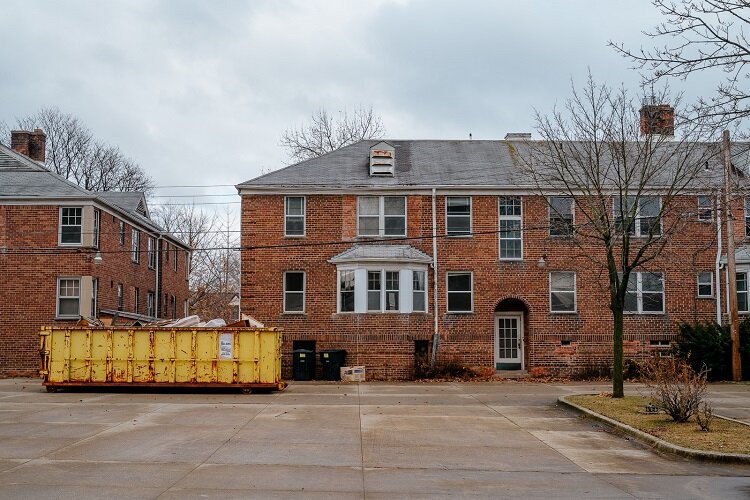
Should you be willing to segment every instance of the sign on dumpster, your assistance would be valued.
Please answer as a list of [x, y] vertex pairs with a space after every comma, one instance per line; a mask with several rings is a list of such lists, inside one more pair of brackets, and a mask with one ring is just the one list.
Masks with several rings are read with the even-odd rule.
[[219, 359], [226, 360], [232, 360], [232, 349], [233, 337], [232, 333], [221, 333], [219, 337]]

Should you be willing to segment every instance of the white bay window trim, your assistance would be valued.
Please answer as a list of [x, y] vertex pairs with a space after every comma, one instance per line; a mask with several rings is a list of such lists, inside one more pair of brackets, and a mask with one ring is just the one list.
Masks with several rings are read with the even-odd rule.
[[[427, 299], [426, 288], [423, 292], [425, 296], [425, 310], [413, 311], [413, 287], [414, 273], [424, 273], [426, 286], [427, 266], [413, 265], [400, 265], [376, 263], [362, 263], [355, 265], [339, 265], [337, 269], [337, 313], [353, 313], [390, 314], [397, 313], [428, 312], [429, 306]], [[342, 274], [352, 272], [354, 276], [354, 311], [342, 311]], [[380, 279], [379, 284], [379, 289], [375, 290], [379, 295], [379, 301], [378, 308], [369, 309], [368, 297], [370, 280], [368, 279], [370, 273], [378, 273]], [[397, 309], [388, 309], [387, 304], [388, 292], [397, 292]], [[398, 289], [388, 289], [387, 277], [389, 273], [396, 273], [395, 278], [398, 283]], [[395, 279], [390, 279], [392, 285]]]

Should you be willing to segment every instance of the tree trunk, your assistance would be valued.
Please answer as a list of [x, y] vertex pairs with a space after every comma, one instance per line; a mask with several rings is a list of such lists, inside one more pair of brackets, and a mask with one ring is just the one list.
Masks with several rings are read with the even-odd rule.
[[622, 307], [615, 307], [613, 310], [613, 349], [612, 398], [620, 398], [624, 397], [623, 368], [623, 311]]

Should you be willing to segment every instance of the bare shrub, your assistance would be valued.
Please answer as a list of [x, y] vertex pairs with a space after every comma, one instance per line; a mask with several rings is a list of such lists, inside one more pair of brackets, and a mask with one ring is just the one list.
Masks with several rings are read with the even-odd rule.
[[703, 402], [699, 407], [695, 414], [696, 420], [702, 431], [709, 432], [714, 419], [715, 415], [713, 411], [713, 407], [707, 402]]
[[641, 371], [643, 379], [651, 391], [651, 395], [657, 407], [664, 411], [676, 422], [686, 422], [698, 411], [707, 391], [706, 374], [705, 370], [696, 373], [686, 361], [678, 358], [654, 358], [642, 364]]
[[458, 358], [450, 356], [440, 360], [436, 364], [434, 368], [430, 369], [428, 365], [423, 373], [423, 378], [428, 379], [460, 379], [465, 380], [473, 378], [477, 375], [473, 369], [460, 362]]

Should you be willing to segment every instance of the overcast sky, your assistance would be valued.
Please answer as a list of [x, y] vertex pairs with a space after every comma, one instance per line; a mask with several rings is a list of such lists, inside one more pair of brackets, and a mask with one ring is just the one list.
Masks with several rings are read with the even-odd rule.
[[[464, 139], [502, 139], [507, 132], [532, 131], [534, 107], [545, 113], [568, 96], [571, 79], [582, 83], [589, 67], [597, 79], [638, 90], [639, 75], [605, 43], [610, 39], [635, 47], [651, 44], [641, 31], [653, 27], [661, 18], [648, 0], [528, 1], [269, 1], [63, 1], [1, 0], [0, 11], [0, 119], [9, 123], [44, 106], [56, 106], [81, 118], [102, 140], [117, 144], [152, 176], [158, 186], [181, 184], [236, 184], [287, 164], [287, 156], [278, 143], [285, 128], [300, 124], [320, 106], [332, 112], [369, 104], [381, 116], [390, 139]], [[672, 85], [690, 95], [710, 92], [697, 81], [686, 87]], [[195, 193], [196, 189], [177, 191], [163, 188], [156, 194]], [[235, 193], [232, 188], [211, 188], [203, 192]]]

